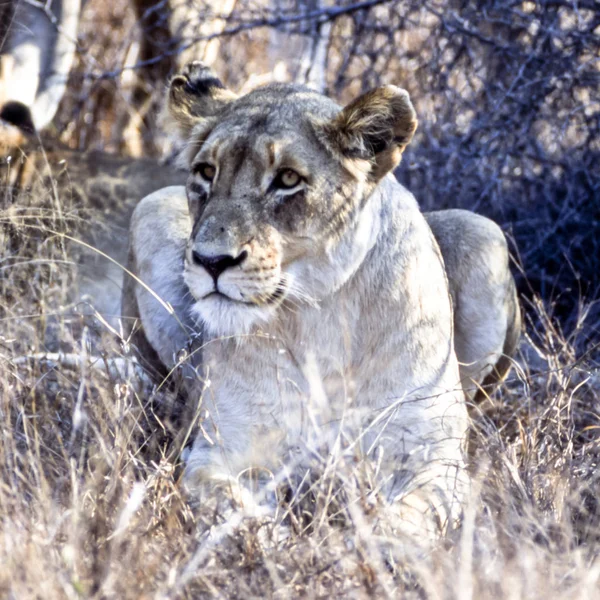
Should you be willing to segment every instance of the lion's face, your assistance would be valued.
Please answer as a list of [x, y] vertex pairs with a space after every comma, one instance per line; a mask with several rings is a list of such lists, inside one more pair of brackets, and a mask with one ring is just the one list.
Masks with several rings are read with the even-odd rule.
[[[269, 320], [286, 305], [314, 302], [336, 289], [355, 271], [362, 252], [337, 251], [353, 235], [352, 246], [367, 245], [360, 224], [363, 209], [378, 181], [397, 163], [407, 135], [392, 128], [382, 134], [380, 124], [376, 124], [378, 139], [360, 137], [350, 127], [365, 116], [357, 113], [364, 107], [352, 105], [343, 111], [327, 98], [306, 89], [280, 84], [259, 89], [239, 99], [224, 91], [212, 74], [207, 80], [207, 70], [194, 62], [183, 76], [176, 77], [171, 84], [170, 111], [180, 122], [187, 117], [188, 147], [186, 157], [190, 171], [186, 187], [193, 229], [186, 251], [184, 279], [195, 301], [195, 310], [212, 335], [235, 335], [249, 332], [254, 324]], [[401, 91], [402, 109], [416, 122], [405, 92]], [[391, 86], [380, 89], [394, 99], [399, 95]], [[205, 115], [200, 117], [199, 102], [203, 99]], [[374, 127], [371, 114], [364, 127]]]
[[197, 302], [196, 309], [203, 320], [218, 334], [243, 333], [255, 322], [269, 319], [285, 300], [299, 302], [312, 299], [316, 290], [306, 289], [296, 276], [299, 265], [316, 270], [323, 268], [323, 256], [334, 241], [352, 222], [361, 186], [319, 142], [303, 109], [303, 92], [291, 92], [286, 88], [278, 93], [272, 90], [261, 91], [232, 107], [206, 136], [198, 151], [192, 158], [187, 191], [194, 227], [187, 251], [185, 281]]

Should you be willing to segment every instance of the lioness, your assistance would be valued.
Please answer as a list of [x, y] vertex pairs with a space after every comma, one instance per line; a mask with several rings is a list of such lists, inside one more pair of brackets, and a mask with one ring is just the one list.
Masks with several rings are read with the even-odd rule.
[[[468, 419], [454, 343], [451, 299], [439, 247], [413, 196], [388, 174], [396, 167], [418, 124], [407, 92], [391, 85], [373, 90], [342, 109], [326, 97], [299, 86], [272, 83], [239, 98], [225, 88], [213, 72], [201, 63], [192, 63], [169, 84], [168, 109], [172, 122], [189, 142], [183, 157], [190, 171], [186, 187], [170, 187], [146, 197], [135, 209], [130, 230], [130, 268], [145, 284], [126, 278], [123, 299], [124, 317], [139, 317], [144, 330], [139, 339], [168, 369], [177, 364], [180, 349], [194, 347], [186, 373], [191, 393], [203, 393], [204, 419], [186, 463], [185, 480], [192, 487], [234, 475], [250, 466], [275, 467], [289, 448], [305, 447], [314, 428], [320, 432], [318, 443], [331, 443], [340, 434], [359, 455], [379, 457], [385, 493], [409, 507], [421, 506], [445, 522], [455, 517], [468, 481], [462, 455]], [[486, 306], [473, 305], [475, 322], [490, 324], [483, 340], [461, 348], [478, 362], [465, 367], [477, 384], [493, 368], [504, 350], [512, 351], [519, 318], [503, 235], [489, 224], [491, 238], [485, 260], [457, 249], [452, 256], [463, 261], [453, 266], [468, 285], [483, 285]], [[445, 220], [430, 216], [444, 246], [460, 236], [463, 221], [468, 232], [479, 227], [458, 211]], [[466, 310], [469, 297], [459, 282], [453, 291]], [[464, 331], [470, 315], [463, 309]]]

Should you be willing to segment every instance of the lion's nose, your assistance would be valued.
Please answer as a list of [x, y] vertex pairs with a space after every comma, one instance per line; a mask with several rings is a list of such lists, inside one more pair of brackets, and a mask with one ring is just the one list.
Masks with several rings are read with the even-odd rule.
[[204, 256], [200, 254], [196, 251], [192, 251], [192, 258], [194, 263], [203, 267], [211, 276], [216, 284], [218, 277], [228, 268], [239, 265], [247, 258], [247, 251], [242, 251], [236, 258], [230, 255]]

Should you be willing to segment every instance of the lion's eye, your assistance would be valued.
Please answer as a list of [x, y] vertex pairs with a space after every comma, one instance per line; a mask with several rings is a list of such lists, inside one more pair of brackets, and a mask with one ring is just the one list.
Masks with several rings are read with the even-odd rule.
[[204, 179], [209, 182], [212, 182], [216, 174], [216, 168], [212, 165], [208, 163], [200, 163], [194, 168], [195, 172], [199, 174]]
[[291, 169], [285, 169], [278, 173], [274, 181], [274, 187], [281, 189], [290, 189], [295, 187], [301, 182], [302, 178], [297, 172]]

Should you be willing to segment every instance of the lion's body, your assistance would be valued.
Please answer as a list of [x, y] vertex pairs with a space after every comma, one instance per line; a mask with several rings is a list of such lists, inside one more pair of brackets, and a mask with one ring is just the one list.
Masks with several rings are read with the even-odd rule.
[[[74, 233], [122, 265], [126, 264], [127, 250], [126, 234], [133, 210], [140, 199], [159, 189], [184, 182], [186, 174], [150, 159], [133, 159], [95, 151], [83, 152], [68, 149], [46, 135], [39, 139], [25, 135], [19, 127], [0, 121], [0, 190], [16, 224], [19, 211], [34, 206], [53, 206], [52, 201], [46, 202], [50, 194], [57, 193], [66, 217], [75, 219]], [[442, 252], [453, 302], [455, 346], [463, 382], [475, 381], [478, 386], [487, 380], [501, 379], [508, 369], [519, 338], [520, 318], [513, 280], [508, 267], [508, 252], [504, 235], [498, 227], [488, 219], [461, 209], [424, 213]], [[101, 312], [113, 313], [121, 295], [122, 269], [92, 251], [87, 253], [82, 291], [91, 297]], [[500, 377], [494, 377], [490, 370], [495, 363]]]
[[[171, 83], [170, 112], [188, 138], [186, 157], [190, 170], [187, 186], [163, 189], [142, 200], [134, 212], [130, 235], [130, 268], [146, 285], [126, 281], [123, 304], [125, 317], [140, 318], [144, 342], [168, 369], [176, 366], [181, 349], [193, 349], [192, 369], [185, 370], [190, 395], [202, 396], [203, 423], [186, 463], [186, 482], [192, 486], [239, 473], [249, 466], [276, 468], [293, 449], [331, 447], [343, 438], [355, 455], [379, 457], [385, 492], [410, 506], [432, 506], [443, 520], [453, 517], [468, 481], [462, 458], [468, 423], [461, 377], [480, 383], [497, 362], [515, 325], [515, 313], [506, 312], [514, 293], [504, 237], [494, 225], [458, 214], [430, 216], [430, 228], [411, 194], [387, 174], [396, 165], [417, 124], [406, 93], [390, 86], [371, 92], [342, 111], [331, 101], [306, 89], [281, 85], [265, 86], [237, 100], [203, 65], [193, 64]], [[456, 320], [462, 354], [475, 360], [460, 371], [454, 346], [451, 292], [463, 311]], [[449, 277], [458, 279], [449, 290], [443, 260], [432, 227], [448, 255]], [[468, 291], [479, 284], [480, 296]]]

